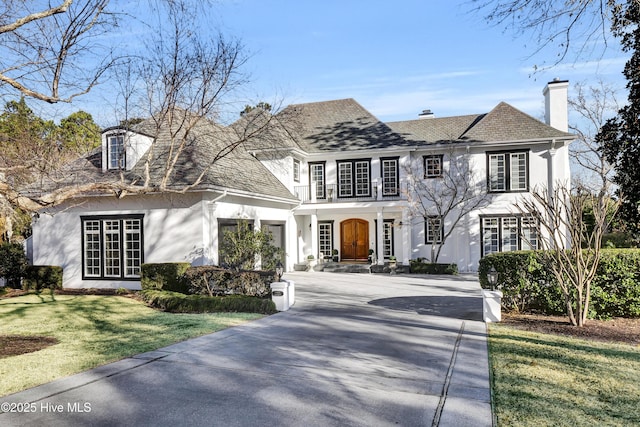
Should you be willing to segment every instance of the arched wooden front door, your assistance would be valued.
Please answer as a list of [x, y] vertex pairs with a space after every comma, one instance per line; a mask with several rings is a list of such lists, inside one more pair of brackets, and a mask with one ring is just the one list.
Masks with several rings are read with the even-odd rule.
[[369, 238], [369, 225], [367, 221], [360, 219], [349, 219], [342, 222], [340, 226], [341, 234], [341, 260], [365, 260], [368, 258]]

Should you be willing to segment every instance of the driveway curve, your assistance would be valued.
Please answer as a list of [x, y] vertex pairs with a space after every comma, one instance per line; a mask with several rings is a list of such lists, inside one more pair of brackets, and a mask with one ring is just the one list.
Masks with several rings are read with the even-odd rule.
[[296, 303], [290, 310], [263, 319], [129, 358], [0, 399], [4, 402], [30, 404], [32, 413], [0, 413], [0, 426], [386, 426], [492, 426], [486, 328], [482, 320], [482, 299], [479, 285], [474, 277], [346, 274], [317, 272], [285, 274], [296, 285]]

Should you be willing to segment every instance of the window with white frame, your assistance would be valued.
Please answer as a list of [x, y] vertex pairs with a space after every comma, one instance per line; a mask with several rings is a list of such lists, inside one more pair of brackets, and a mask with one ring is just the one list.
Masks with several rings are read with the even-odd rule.
[[399, 180], [398, 157], [394, 158], [381, 158], [382, 194], [384, 196], [397, 196], [399, 193]]
[[429, 244], [436, 243], [440, 243], [443, 241], [444, 231], [444, 227], [443, 222], [441, 216], [429, 216], [425, 218], [425, 243]]
[[423, 155], [424, 169], [424, 178], [435, 178], [442, 177], [443, 173], [443, 155]]
[[139, 279], [141, 266], [143, 262], [143, 215], [134, 215], [130, 216], [81, 216], [83, 249], [83, 279]]
[[487, 216], [481, 218], [482, 252], [482, 257], [491, 253], [521, 250], [533, 250], [538, 249], [538, 226], [535, 218], [518, 216]]
[[124, 135], [112, 135], [107, 137], [107, 143], [108, 147], [107, 151], [108, 157], [108, 169], [124, 169], [126, 164], [125, 156], [124, 143]]
[[338, 172], [338, 197], [348, 198], [351, 197], [367, 197], [371, 196], [370, 159], [364, 160], [342, 160], [337, 162]]
[[333, 223], [328, 221], [329, 222], [318, 222], [318, 253], [322, 253], [326, 259], [332, 257], [333, 243], [333, 238], [332, 231]]
[[293, 162], [293, 176], [294, 182], [300, 182], [300, 161], [296, 159], [294, 159]]
[[503, 152], [487, 153], [487, 178], [489, 191], [494, 192], [515, 192], [528, 191], [528, 175], [529, 171], [528, 162], [528, 152], [523, 151], [519, 152]]
[[320, 199], [324, 199], [326, 194], [325, 189], [325, 162], [318, 162], [316, 163], [309, 163], [309, 170], [310, 174], [309, 177], [311, 186], [315, 185], [315, 194], [316, 198]]

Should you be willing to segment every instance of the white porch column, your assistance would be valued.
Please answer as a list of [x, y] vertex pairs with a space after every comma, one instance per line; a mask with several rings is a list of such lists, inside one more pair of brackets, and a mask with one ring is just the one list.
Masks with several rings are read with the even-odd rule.
[[376, 229], [377, 229], [376, 233], [377, 239], [376, 244], [377, 250], [376, 257], [378, 265], [384, 265], [384, 226], [383, 207], [377, 209], [377, 218]]
[[411, 258], [412, 245], [412, 241], [411, 237], [412, 233], [412, 228], [411, 221], [409, 215], [409, 211], [406, 207], [402, 212], [402, 220], [403, 226], [401, 227], [402, 233], [402, 260], [403, 264], [408, 265]]
[[315, 259], [318, 259], [319, 254], [318, 253], [318, 223], [317, 214], [313, 213], [311, 216], [311, 249], [310, 253], [314, 255]]

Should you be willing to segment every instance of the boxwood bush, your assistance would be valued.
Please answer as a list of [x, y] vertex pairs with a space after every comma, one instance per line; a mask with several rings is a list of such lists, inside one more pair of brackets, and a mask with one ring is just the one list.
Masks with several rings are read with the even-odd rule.
[[195, 313], [210, 312], [244, 312], [266, 314], [272, 314], [277, 312], [275, 304], [270, 298], [261, 298], [241, 295], [219, 296], [212, 297], [203, 295], [187, 295], [178, 292], [164, 291], [149, 289], [141, 291], [141, 295], [148, 304], [159, 309], [171, 312]]
[[[553, 274], [545, 269], [540, 262], [540, 251], [523, 251], [490, 254], [479, 261], [479, 278], [481, 286], [486, 289], [490, 287], [486, 276], [492, 265], [500, 273], [497, 286], [503, 293], [502, 307], [507, 311], [540, 312], [547, 314], [562, 314], [566, 313], [564, 298]], [[597, 273], [591, 285], [591, 293], [589, 317], [594, 318], [629, 317], [640, 317], [640, 249], [603, 249]]]
[[59, 266], [43, 266], [26, 266], [24, 272], [24, 276], [22, 284], [23, 289], [40, 291], [42, 289], [62, 289], [63, 272], [63, 268]]
[[189, 290], [187, 285], [183, 278], [185, 271], [190, 267], [190, 263], [184, 262], [174, 262], [172, 263], [146, 263], [141, 265], [141, 288], [144, 290], [156, 289], [183, 293], [187, 294]]
[[0, 244], [0, 277], [5, 277], [7, 286], [18, 289], [21, 287], [21, 280], [24, 275], [24, 271], [28, 263], [24, 250], [23, 244], [17, 243], [13, 243], [5, 242]]
[[458, 275], [458, 269], [457, 264], [453, 263], [449, 264], [441, 263], [433, 263], [427, 262], [425, 258], [419, 258], [410, 260], [410, 272], [418, 274], [441, 274]]

